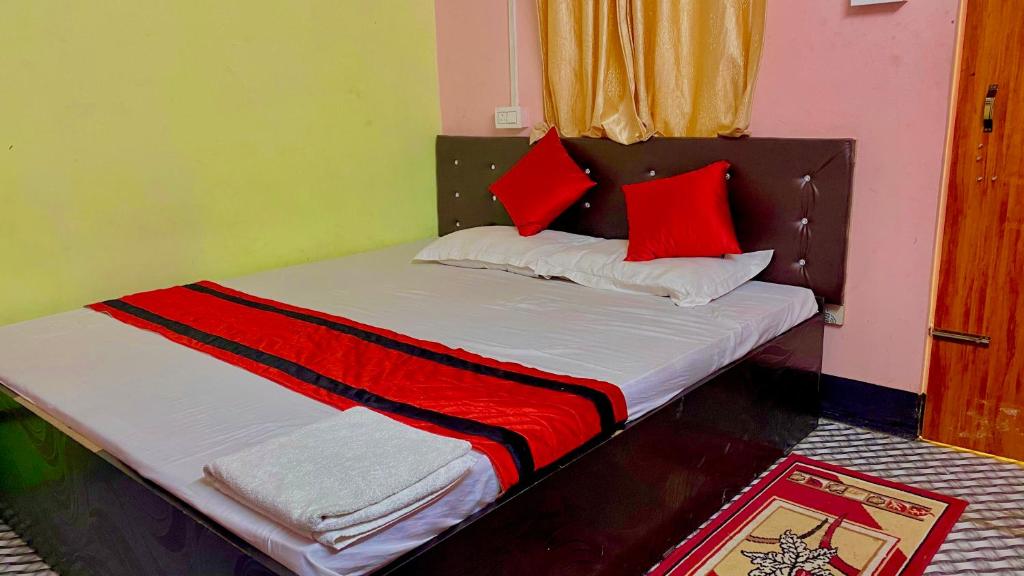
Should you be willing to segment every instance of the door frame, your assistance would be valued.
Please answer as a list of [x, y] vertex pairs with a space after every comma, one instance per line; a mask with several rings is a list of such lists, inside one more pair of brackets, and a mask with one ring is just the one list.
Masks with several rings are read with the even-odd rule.
[[[955, 154], [953, 149], [961, 66], [963, 55], [967, 9], [969, 0], [959, 0], [956, 28], [956, 36], [947, 113], [947, 120], [942, 173], [940, 181], [939, 202], [936, 218], [936, 229], [929, 300], [929, 311], [927, 325], [927, 332], [921, 383], [921, 393], [927, 403], [928, 384], [930, 372], [932, 348], [934, 340], [929, 331], [934, 326], [939, 278], [942, 255], [946, 207], [949, 190], [951, 169]], [[919, 427], [923, 426], [924, 418], [924, 410], [922, 404]]]

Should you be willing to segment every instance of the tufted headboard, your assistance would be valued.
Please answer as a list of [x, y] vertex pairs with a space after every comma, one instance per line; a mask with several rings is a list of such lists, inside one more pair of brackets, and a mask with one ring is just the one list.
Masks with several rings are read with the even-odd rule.
[[[729, 193], [737, 233], [743, 250], [775, 249], [774, 259], [758, 279], [772, 282], [809, 287], [829, 304], [842, 305], [843, 299], [854, 151], [853, 139], [712, 138], [658, 138], [627, 146], [603, 139], [571, 138], [562, 140], [571, 156], [598, 183], [577, 204], [570, 208], [552, 225], [553, 229], [606, 238], [627, 238], [628, 229], [622, 185], [682, 173], [721, 159], [731, 162]], [[525, 154], [529, 145], [526, 137], [476, 137], [438, 136], [436, 145], [439, 235], [463, 228], [512, 223], [501, 204], [493, 198], [487, 187]]]

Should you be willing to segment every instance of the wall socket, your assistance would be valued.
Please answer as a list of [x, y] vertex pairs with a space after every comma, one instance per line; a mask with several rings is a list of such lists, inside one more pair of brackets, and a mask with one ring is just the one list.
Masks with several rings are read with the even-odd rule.
[[525, 116], [525, 112], [522, 107], [515, 106], [509, 107], [497, 107], [495, 110], [495, 127], [499, 129], [518, 129], [523, 128], [526, 122]]

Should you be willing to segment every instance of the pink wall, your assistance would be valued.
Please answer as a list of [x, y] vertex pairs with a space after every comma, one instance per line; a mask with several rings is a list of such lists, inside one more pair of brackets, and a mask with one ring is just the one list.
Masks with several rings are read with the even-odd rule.
[[[442, 114], [442, 133], [453, 135], [527, 135], [529, 128], [520, 130], [498, 129], [494, 127], [494, 107], [509, 105], [508, 33], [507, 0], [435, 0], [439, 85]], [[528, 126], [543, 120], [540, 53], [535, 0], [517, 0], [517, 33], [520, 105], [526, 110]]]
[[[847, 285], [846, 326], [827, 330], [824, 369], [827, 373], [912, 391], [920, 390], [927, 330], [931, 272], [956, 28], [957, 0], [917, 0], [895, 5], [851, 8], [848, 0], [770, 0], [765, 44], [752, 113], [752, 134], [762, 136], [809, 137], [854, 137], [858, 142]], [[506, 104], [508, 92], [506, 0], [435, 0], [443, 132], [447, 134], [486, 135], [516, 133], [493, 128], [493, 107]], [[534, 0], [518, 0], [520, 97], [532, 124], [541, 117], [540, 70]]]

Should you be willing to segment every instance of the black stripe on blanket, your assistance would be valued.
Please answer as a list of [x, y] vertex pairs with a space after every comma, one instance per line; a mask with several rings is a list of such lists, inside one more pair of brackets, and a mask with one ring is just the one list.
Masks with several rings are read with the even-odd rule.
[[422, 359], [482, 375], [510, 381], [525, 385], [572, 394], [586, 399], [593, 404], [600, 418], [602, 431], [606, 433], [614, 431], [616, 424], [611, 400], [604, 394], [597, 390], [587, 387], [516, 372], [482, 364], [433, 350], [426, 349], [379, 334], [313, 315], [281, 308], [267, 303], [253, 301], [198, 284], [187, 284], [185, 288], [213, 296], [230, 302], [266, 312], [274, 313], [297, 320], [324, 327], [377, 345]]
[[353, 387], [294, 362], [166, 318], [121, 300], [108, 300], [103, 303], [112, 308], [159, 326], [185, 337], [275, 369], [291, 377], [341, 396], [367, 407], [433, 424], [460, 433], [487, 438], [506, 447], [514, 460], [521, 480], [528, 478], [536, 472], [532, 454], [526, 439], [517, 432], [496, 426], [445, 414], [389, 399], [359, 388]]

